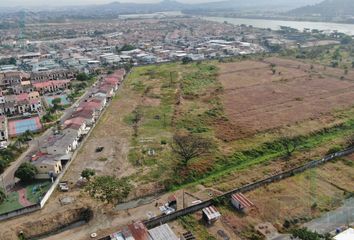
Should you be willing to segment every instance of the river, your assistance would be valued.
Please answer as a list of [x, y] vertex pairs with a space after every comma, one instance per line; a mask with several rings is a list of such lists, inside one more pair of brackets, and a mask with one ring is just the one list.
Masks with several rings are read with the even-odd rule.
[[219, 22], [227, 21], [229, 23], [237, 25], [245, 24], [246, 25], [251, 25], [258, 28], [269, 28], [273, 30], [279, 30], [281, 26], [285, 26], [297, 29], [302, 31], [306, 28], [311, 29], [315, 29], [327, 31], [332, 31], [336, 30], [339, 32], [351, 35], [354, 35], [354, 24], [345, 24], [325, 22], [316, 22], [296, 21], [274, 20], [255, 19], [239, 18], [212, 17], [203, 17], [203, 19]]

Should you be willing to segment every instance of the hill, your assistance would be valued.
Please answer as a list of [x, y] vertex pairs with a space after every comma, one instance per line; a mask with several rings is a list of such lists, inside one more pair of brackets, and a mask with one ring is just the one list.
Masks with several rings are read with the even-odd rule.
[[349, 17], [354, 15], [354, 1], [352, 0], [326, 0], [322, 2], [311, 6], [300, 7], [289, 12], [291, 15], [298, 16], [319, 16], [325, 18], [333, 19], [334, 18], [340, 18]]

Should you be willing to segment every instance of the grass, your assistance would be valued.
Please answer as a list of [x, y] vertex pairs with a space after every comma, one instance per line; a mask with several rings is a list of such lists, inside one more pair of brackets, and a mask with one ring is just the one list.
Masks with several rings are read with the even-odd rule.
[[18, 194], [17, 192], [13, 192], [9, 194], [6, 199], [0, 206], [0, 214], [1, 214], [12, 211], [16, 210], [23, 207], [22, 206], [18, 201]]
[[34, 204], [38, 202], [43, 195], [48, 191], [51, 185], [51, 182], [49, 181], [36, 181], [36, 182], [31, 184], [31, 185], [26, 186], [26, 192], [27, 200]]
[[[239, 152], [237, 151], [231, 155], [223, 157], [220, 157], [216, 160], [212, 170], [206, 174], [193, 179], [188, 179], [186, 184], [178, 184], [171, 187], [174, 190], [201, 183], [206, 184], [216, 182], [229, 173], [242, 170], [252, 166], [264, 163], [286, 156], [287, 152], [285, 146], [278, 140], [274, 140], [276, 141], [264, 143], [255, 148]], [[354, 133], [354, 120], [349, 120], [344, 124], [327, 129], [322, 130], [308, 135], [308, 136], [299, 136], [299, 144], [296, 151], [293, 154], [297, 152], [306, 151], [316, 148], [322, 144], [329, 143], [334, 140], [348, 135]], [[338, 151], [339, 150], [337, 145], [335, 145]]]
[[[37, 181], [31, 184], [26, 186], [26, 196], [28, 201], [34, 204], [36, 204], [39, 200], [49, 189], [51, 185], [51, 181], [42, 180], [44, 181]], [[19, 203], [19, 196], [17, 192], [10, 192], [7, 197], [4, 203], [0, 204], [0, 214], [1, 214], [19, 209], [24, 207]]]
[[192, 232], [197, 239], [210, 240], [216, 240], [216, 238], [208, 233], [207, 229], [201, 224], [192, 216], [190, 215], [189, 215], [179, 218], [179, 221], [184, 228], [185, 229], [188, 231]]

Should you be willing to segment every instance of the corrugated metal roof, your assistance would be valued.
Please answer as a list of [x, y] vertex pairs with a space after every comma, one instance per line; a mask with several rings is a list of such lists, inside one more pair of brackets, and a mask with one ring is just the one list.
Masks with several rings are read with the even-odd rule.
[[167, 223], [158, 227], [154, 228], [150, 230], [149, 231], [150, 237], [151, 235], [152, 240], [179, 240], [179, 239], [172, 230]]
[[221, 215], [214, 206], [209, 206], [211, 207], [207, 207], [202, 210], [203, 212], [210, 220], [219, 218]]
[[255, 205], [246, 197], [241, 193], [237, 193], [232, 195], [232, 199], [233, 199], [238, 202], [244, 207], [251, 207]]
[[133, 236], [135, 240], [150, 240], [150, 239], [147, 228], [145, 226], [142, 222], [136, 222], [134, 223], [129, 225], [128, 227]]

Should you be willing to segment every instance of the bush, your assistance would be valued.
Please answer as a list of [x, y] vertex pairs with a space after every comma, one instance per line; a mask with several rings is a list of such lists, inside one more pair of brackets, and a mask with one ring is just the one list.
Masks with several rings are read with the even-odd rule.
[[0, 189], [0, 204], [1, 204], [5, 201], [6, 197], [6, 195], [3, 189]]
[[327, 151], [327, 155], [328, 155], [342, 151], [342, 148], [341, 147], [337, 145], [338, 146], [334, 146]]
[[111, 176], [97, 176], [86, 186], [85, 191], [93, 198], [101, 201], [101, 202], [113, 204], [117, 204], [123, 201], [127, 197], [131, 190], [132, 186], [127, 178], [118, 179], [118, 178]]
[[95, 175], [95, 170], [86, 168], [86, 169], [83, 170], [81, 174], [81, 177], [86, 178], [88, 180]]
[[303, 240], [320, 240], [324, 239], [324, 236], [315, 232], [312, 232], [310, 231], [306, 228], [302, 228], [300, 229], [296, 229], [292, 231], [292, 235], [295, 239], [296, 238]]

